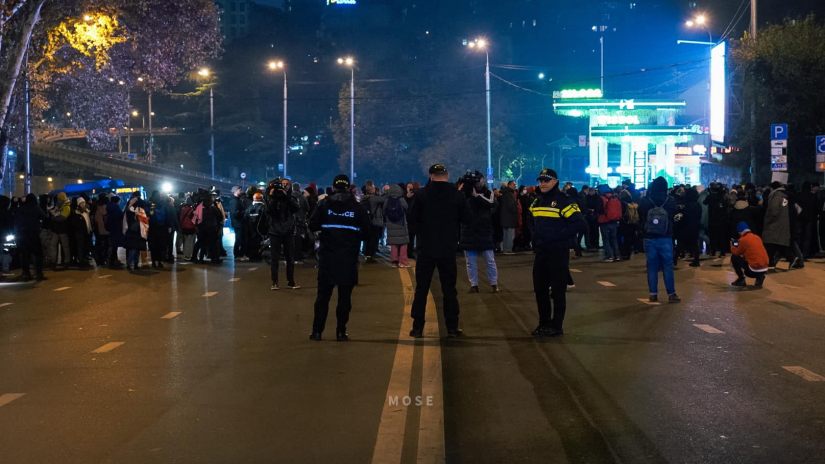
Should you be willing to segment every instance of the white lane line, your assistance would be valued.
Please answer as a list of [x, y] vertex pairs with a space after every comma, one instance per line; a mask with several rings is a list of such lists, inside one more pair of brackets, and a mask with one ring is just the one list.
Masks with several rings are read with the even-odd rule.
[[25, 393], [8, 393], [0, 395], [0, 407], [4, 406], [16, 400], [25, 395]]
[[414, 292], [412, 282], [407, 272], [400, 272], [401, 282], [405, 301], [397, 344], [388, 386], [386, 399], [383, 406], [376, 440], [371, 461], [373, 463], [401, 463], [407, 417], [410, 408], [404, 406], [401, 400], [410, 394], [414, 351], [414, 344], [410, 342], [408, 333], [411, 327], [411, 320], [408, 316]]
[[821, 382], [825, 381], [825, 377], [822, 376], [803, 367], [799, 366], [782, 366], [783, 369], [796, 375], [802, 378], [807, 381], [814, 382]]
[[207, 292], [202, 295], [202, 297], [209, 298], [214, 296], [218, 294], [219, 293], [215, 291], [213, 292]]
[[99, 279], [104, 279], [112, 277], [112, 275], [108, 274], [106, 275], [102, 275], [97, 278]]
[[575, 269], [571, 268], [568, 270], [573, 273], [582, 273], [583, 271], [579, 269]]
[[164, 319], [173, 319], [183, 313], [181, 312], [170, 312], [160, 318]]
[[4, 303], [0, 304], [0, 308], [1, 308], [13, 305], [13, 303], [9, 302]]
[[637, 298], [637, 301], [649, 305], [660, 305], [661, 303], [657, 301], [658, 302], [652, 302], [648, 300], [650, 299], [644, 298]]
[[608, 281], [597, 281], [597, 283], [605, 287], [616, 287], [616, 284], [613, 283]]
[[229, 279], [229, 282], [237, 282], [241, 280], [242, 279], [235, 277], [237, 278], [233, 278]]
[[59, 292], [67, 290], [71, 288], [71, 287], [66, 286], [68, 287], [62, 287], [54, 289], [55, 292]]
[[253, 268], [249, 268], [248, 271], [251, 272], [258, 270], [258, 267], [251, 267]]
[[725, 332], [715, 328], [715, 327], [705, 324], [693, 324], [693, 326], [707, 333], [712, 334], [725, 334]]
[[[419, 419], [417, 463], [421, 464], [425, 463], [429, 464], [444, 463], [446, 454], [445, 448], [442, 364], [441, 343], [429, 343], [423, 345], [422, 381], [421, 392], [423, 405], [419, 410], [420, 414]], [[438, 338], [439, 334], [439, 324], [437, 318], [433, 317], [433, 322], [425, 325], [424, 336]], [[427, 296], [427, 306], [432, 309], [434, 315], [436, 311], [436, 304], [430, 291]]]
[[125, 344], [125, 342], [110, 342], [92, 351], [92, 353], [105, 353], [113, 350]]

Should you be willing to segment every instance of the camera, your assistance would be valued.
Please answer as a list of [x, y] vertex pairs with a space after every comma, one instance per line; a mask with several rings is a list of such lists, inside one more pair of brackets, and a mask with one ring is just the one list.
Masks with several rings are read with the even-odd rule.
[[458, 182], [462, 185], [462, 191], [466, 194], [471, 195], [474, 189], [477, 189], [479, 182], [483, 179], [483, 175], [479, 171], [475, 170], [467, 170]]

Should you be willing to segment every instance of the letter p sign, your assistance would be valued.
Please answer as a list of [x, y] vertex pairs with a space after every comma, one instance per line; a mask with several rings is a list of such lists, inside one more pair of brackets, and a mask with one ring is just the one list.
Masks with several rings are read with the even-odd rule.
[[771, 140], [788, 140], [788, 124], [771, 124]]

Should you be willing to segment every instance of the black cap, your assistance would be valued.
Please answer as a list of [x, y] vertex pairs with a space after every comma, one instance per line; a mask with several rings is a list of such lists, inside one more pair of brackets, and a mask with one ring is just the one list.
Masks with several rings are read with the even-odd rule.
[[431, 166], [430, 165], [429, 171], [428, 169], [429, 174], [445, 174], [448, 172], [446, 167], [445, 165], [440, 163], [437, 163]]
[[537, 178], [537, 180], [542, 180], [542, 179], [546, 180], [553, 179], [558, 179], [557, 173], [552, 169], [548, 168], [543, 168], [540, 172]]
[[334, 178], [333, 183], [333, 187], [337, 189], [349, 189], [350, 185], [349, 177], [343, 174], [339, 174]]

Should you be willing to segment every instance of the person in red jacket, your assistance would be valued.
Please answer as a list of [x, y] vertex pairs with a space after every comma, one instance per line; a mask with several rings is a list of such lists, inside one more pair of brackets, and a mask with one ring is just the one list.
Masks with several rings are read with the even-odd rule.
[[738, 277], [736, 281], [732, 282], [731, 286], [742, 287], [746, 286], [746, 276], [751, 277], [756, 279], [754, 287], [761, 288], [768, 270], [769, 264], [768, 255], [761, 238], [757, 235], [751, 232], [746, 222], [739, 222], [736, 227], [739, 234], [739, 241], [731, 240], [732, 265]]

